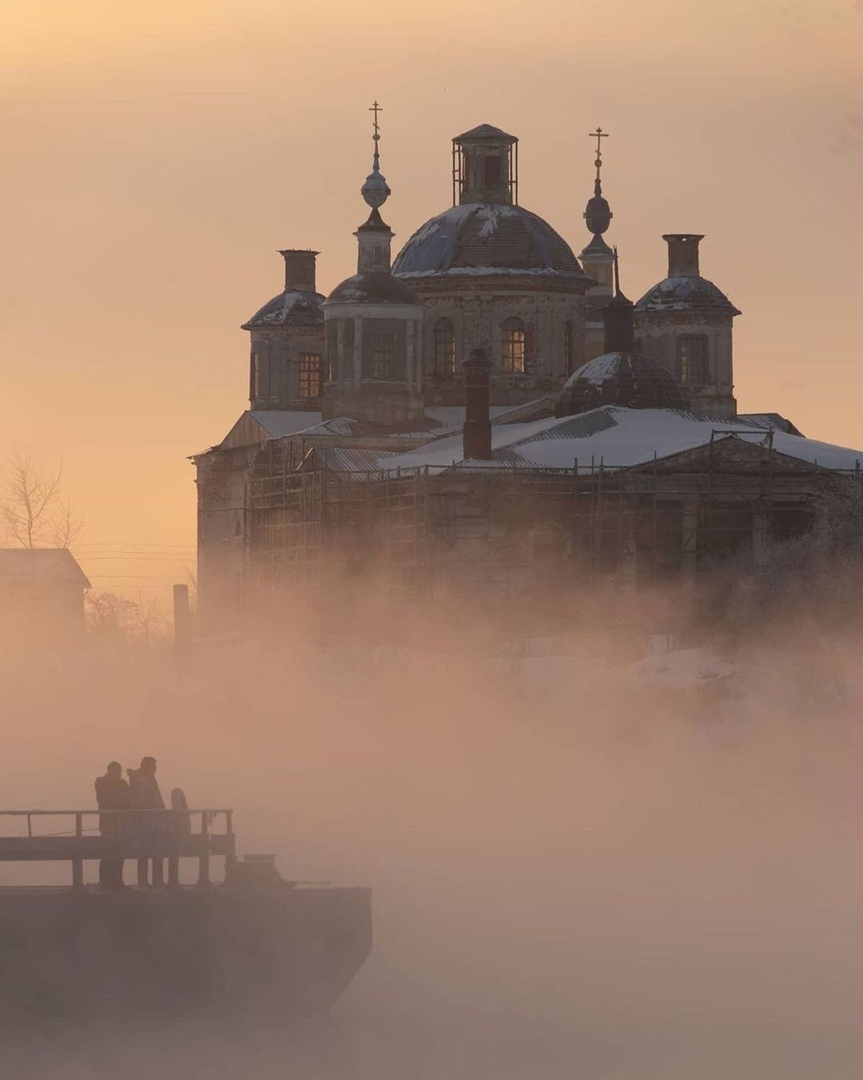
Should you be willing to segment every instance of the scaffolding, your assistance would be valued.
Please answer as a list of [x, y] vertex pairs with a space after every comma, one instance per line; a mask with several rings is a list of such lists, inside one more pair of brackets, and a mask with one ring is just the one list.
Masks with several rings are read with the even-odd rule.
[[405, 597], [466, 579], [504, 589], [528, 588], [551, 571], [620, 581], [634, 587], [691, 575], [743, 549], [759, 552], [773, 542], [804, 534], [816, 525], [826, 500], [837, 495], [853, 501], [858, 521], [863, 521], [863, 488], [860, 471], [819, 470], [772, 453], [772, 433], [766, 430], [762, 441], [735, 460], [727, 441], [712, 439], [699, 460], [683, 468], [664, 458], [636, 468], [612, 468], [602, 462], [574, 463], [572, 469], [540, 469], [494, 462], [485, 467], [456, 467], [436, 472], [311, 468], [284, 461], [264, 467], [250, 483], [248, 499], [249, 533], [247, 572], [252, 586], [319, 589], [324, 570], [349, 575], [381, 567]]

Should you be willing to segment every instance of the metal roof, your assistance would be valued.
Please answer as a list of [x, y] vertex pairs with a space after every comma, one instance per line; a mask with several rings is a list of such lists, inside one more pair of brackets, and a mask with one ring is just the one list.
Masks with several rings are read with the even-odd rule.
[[475, 139], [485, 139], [489, 138], [498, 139], [503, 139], [513, 144], [518, 141], [517, 137], [511, 135], [499, 128], [488, 124], [480, 124], [474, 128], [455, 137], [453, 141], [457, 143]]
[[582, 414], [603, 405], [615, 405], [633, 408], [683, 408], [686, 404], [685, 396], [677, 379], [660, 361], [637, 353], [617, 351], [597, 357], [582, 366], [567, 381], [558, 396], [555, 406], [555, 415], [562, 417]]
[[323, 323], [323, 315], [321, 308], [324, 298], [322, 294], [288, 289], [273, 298], [253, 315], [247, 322], [242, 325], [242, 329], [279, 325], [315, 325]]
[[680, 275], [667, 277], [645, 293], [635, 305], [636, 312], [657, 312], [692, 309], [709, 309], [725, 311], [734, 316], [741, 313], [714, 283], [698, 275]]
[[[492, 426], [492, 452], [494, 461], [512, 463], [533, 469], [572, 469], [577, 460], [580, 469], [593, 463], [610, 468], [630, 468], [708, 445], [718, 437], [761, 443], [765, 437], [764, 415], [721, 420], [679, 409], [633, 409], [608, 405], [579, 416], [517, 424]], [[830, 470], [852, 471], [863, 465], [863, 452], [793, 435], [772, 426], [772, 453]], [[454, 434], [388, 460], [387, 469], [428, 467], [438, 472], [463, 462], [462, 436]]]
[[373, 271], [354, 275], [340, 283], [327, 298], [327, 303], [392, 303], [422, 306], [422, 301], [405, 282], [387, 272]]
[[411, 236], [394, 262], [393, 273], [397, 275], [437, 273], [470, 268], [488, 268], [511, 271], [541, 271], [583, 276], [583, 271], [569, 244], [542, 218], [520, 206], [500, 204], [465, 204], [450, 208], [427, 222]]

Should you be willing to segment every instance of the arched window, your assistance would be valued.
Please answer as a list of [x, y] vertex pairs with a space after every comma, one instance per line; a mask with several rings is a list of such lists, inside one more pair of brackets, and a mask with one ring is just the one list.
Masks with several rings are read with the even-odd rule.
[[681, 335], [677, 340], [677, 372], [680, 382], [685, 386], [703, 386], [709, 382], [708, 346], [707, 335]]
[[505, 320], [502, 326], [502, 371], [508, 373], [523, 374], [526, 370], [526, 336], [524, 323], [520, 318], [512, 317]]
[[574, 341], [573, 320], [567, 320], [564, 325], [564, 365], [565, 375], [568, 376], [572, 374], [574, 370]]
[[441, 318], [436, 323], [434, 329], [434, 375], [440, 378], [450, 378], [456, 373], [456, 358], [455, 335], [453, 324], [449, 319]]

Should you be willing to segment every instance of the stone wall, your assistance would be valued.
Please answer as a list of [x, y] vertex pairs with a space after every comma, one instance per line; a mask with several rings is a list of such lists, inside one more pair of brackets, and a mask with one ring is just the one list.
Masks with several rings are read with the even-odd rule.
[[[560, 387], [570, 371], [580, 366], [584, 358], [584, 283], [575, 283], [561, 275], [500, 275], [436, 275], [434, 279], [412, 278], [408, 281], [425, 302], [424, 335], [424, 394], [428, 404], [463, 404], [463, 384], [461, 365], [475, 347], [487, 348], [492, 361], [491, 404], [518, 404]], [[520, 374], [503, 371], [503, 325], [511, 317], [523, 321], [526, 339], [526, 371]], [[455, 373], [451, 377], [436, 371], [435, 328], [441, 319], [449, 319], [455, 333]]]
[[708, 382], [699, 386], [680, 381], [694, 411], [702, 411], [721, 418], [730, 418], [737, 414], [737, 406], [733, 391], [732, 317], [726, 313], [685, 311], [652, 313], [636, 312], [635, 323], [638, 351], [658, 360], [679, 379], [678, 344], [680, 337], [687, 335], [700, 335], [706, 338], [707, 346]]
[[[307, 404], [317, 398], [302, 395], [299, 371], [299, 356], [304, 353], [320, 355], [323, 359], [324, 347], [323, 323], [315, 325], [252, 329], [251, 334], [250, 385], [249, 396], [252, 410], [290, 409]], [[321, 369], [321, 386], [326, 373]]]

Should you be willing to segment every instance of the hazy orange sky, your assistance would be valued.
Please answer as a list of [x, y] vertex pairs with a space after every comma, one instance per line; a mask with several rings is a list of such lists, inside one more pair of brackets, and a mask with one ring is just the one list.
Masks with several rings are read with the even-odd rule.
[[589, 131], [600, 124], [612, 134], [605, 148], [605, 189], [615, 215], [609, 238], [620, 245], [623, 289], [634, 299], [665, 274], [664, 231], [705, 232], [701, 268], [745, 313], [735, 322], [736, 391], [741, 410], [780, 410], [811, 436], [863, 448], [860, 312], [863, 293], [863, 0], [621, 0], [605, 5], [579, 0], [438, 0], [424, 7], [393, 0], [364, 4], [350, 0], [152, 0], [144, 10], [103, 0], [5, 0], [1, 43], [3, 148], [2, 191], [4, 255], [0, 280], [4, 364], [1, 449], [28, 449], [48, 466], [63, 462], [67, 483], [87, 523], [77, 552], [97, 588], [161, 594], [193, 564], [195, 493], [187, 455], [218, 442], [246, 405], [248, 342], [239, 325], [281, 288], [282, 268], [276, 249], [289, 246], [319, 248], [319, 287], [325, 292], [354, 269], [354, 229], [364, 217], [358, 189], [370, 166], [368, 105], [375, 96], [384, 104], [382, 164], [394, 193], [387, 207], [398, 247], [421, 222], [450, 204], [450, 137], [477, 123], [490, 122], [520, 136], [520, 202], [551, 221], [578, 252], [588, 238], [581, 216], [593, 182]]

